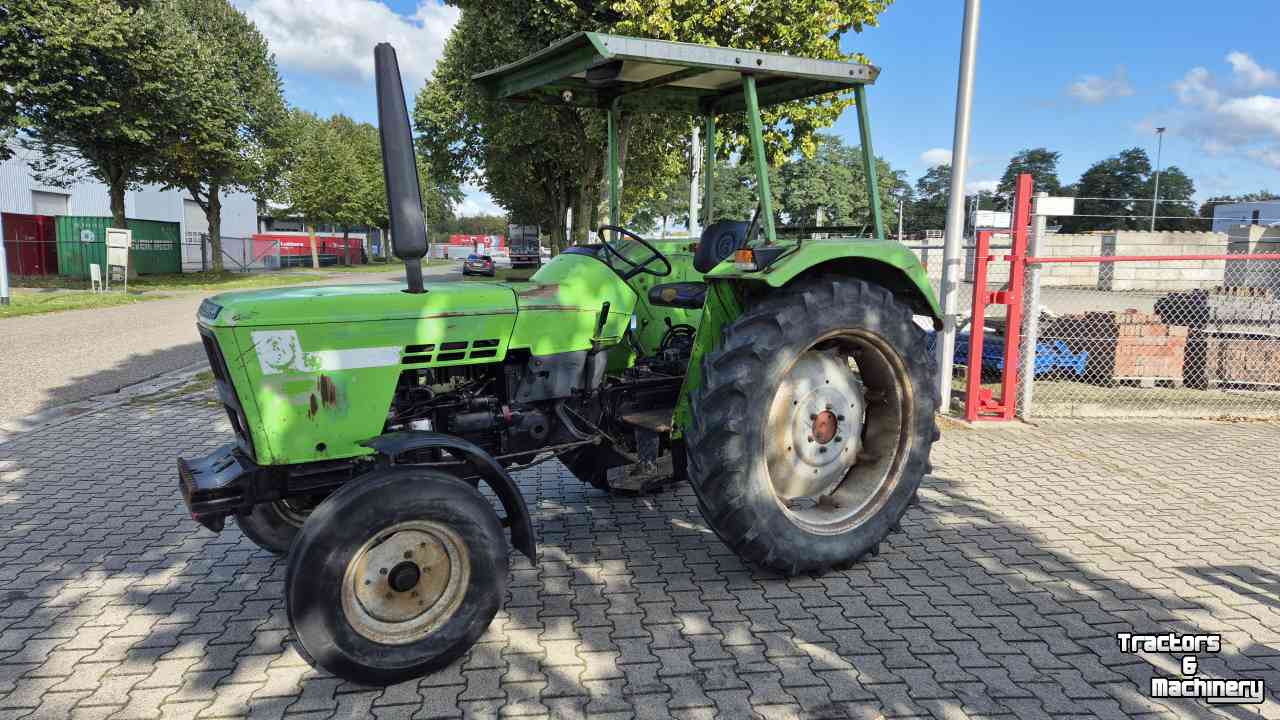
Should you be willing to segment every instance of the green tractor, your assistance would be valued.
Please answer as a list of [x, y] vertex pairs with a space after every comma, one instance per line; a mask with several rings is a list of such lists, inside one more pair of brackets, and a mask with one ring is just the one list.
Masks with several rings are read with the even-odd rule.
[[[427, 247], [410, 132], [394, 50], [384, 43], [375, 50], [379, 119], [396, 254], [406, 262], [407, 284], [304, 287], [217, 295], [199, 309], [198, 326], [236, 441], [200, 459], [178, 459], [181, 491], [194, 520], [218, 533], [229, 516], [255, 544], [287, 557], [286, 606], [300, 652], [316, 665], [355, 682], [384, 685], [432, 672], [459, 657], [480, 637], [505, 600], [508, 573], [508, 542], [535, 563], [537, 555], [530, 513], [510, 472], [556, 457], [579, 479], [603, 490], [643, 491], [671, 479], [690, 482], [707, 523], [741, 558], [788, 574], [844, 568], [876, 548], [901, 519], [928, 468], [938, 402], [923, 324], [938, 323], [939, 311], [923, 270], [910, 250], [885, 239], [879, 206], [871, 203], [872, 237], [815, 238], [776, 227], [761, 133], [761, 107], [849, 89], [856, 98], [870, 197], [878, 197], [865, 94], [879, 70], [867, 65], [581, 32], [511, 65], [474, 78], [493, 99], [593, 107], [609, 113], [610, 224], [599, 229], [597, 244], [569, 248], [539, 269], [528, 282], [424, 283], [420, 263]], [[744, 112], [755, 162], [759, 204], [753, 220], [711, 222], [711, 173], [704, 189], [707, 224], [699, 240], [651, 241], [619, 225], [618, 121], [622, 112], [675, 112], [702, 117], [710, 168], [718, 116]]]

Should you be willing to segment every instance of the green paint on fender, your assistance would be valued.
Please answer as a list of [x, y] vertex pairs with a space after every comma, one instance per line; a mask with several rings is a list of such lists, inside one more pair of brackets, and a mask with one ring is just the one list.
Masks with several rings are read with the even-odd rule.
[[[839, 238], [824, 240], [786, 241], [778, 243], [778, 247], [789, 248], [789, 252], [764, 271], [741, 271], [736, 269], [732, 261], [723, 262], [707, 274], [708, 278], [757, 282], [762, 282], [774, 288], [785, 286], [803, 272], [828, 263], [835, 269], [840, 267], [841, 261], [872, 263], [871, 267], [887, 273], [896, 274], [906, 287], [917, 291], [934, 318], [941, 319], [941, 310], [925, 270], [913, 252], [904, 245], [895, 241]], [[894, 277], [890, 275], [884, 278], [868, 278], [892, 288]]]

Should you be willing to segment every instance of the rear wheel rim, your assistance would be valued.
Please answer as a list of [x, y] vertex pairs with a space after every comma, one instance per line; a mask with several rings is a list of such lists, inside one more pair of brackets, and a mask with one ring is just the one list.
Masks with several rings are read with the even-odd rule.
[[273, 508], [278, 516], [285, 522], [291, 526], [301, 528], [313, 510], [316, 504], [304, 498], [299, 499], [282, 499], [272, 503]]
[[865, 331], [844, 330], [821, 336], [796, 357], [776, 387], [764, 428], [767, 469], [771, 488], [787, 519], [810, 534], [839, 534], [865, 523], [879, 512], [903, 478], [903, 469], [910, 443], [911, 388], [909, 376], [898, 354], [883, 338]]
[[420, 520], [400, 523], [381, 530], [352, 555], [342, 581], [342, 608], [347, 621], [356, 632], [372, 641], [389, 645], [404, 645], [426, 638], [446, 623], [460, 607], [470, 578], [470, 561], [465, 542], [455, 530], [439, 522]]

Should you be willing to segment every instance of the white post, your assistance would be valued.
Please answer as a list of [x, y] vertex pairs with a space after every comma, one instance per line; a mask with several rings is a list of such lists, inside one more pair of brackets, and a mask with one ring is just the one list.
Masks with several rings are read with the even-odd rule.
[[955, 337], [958, 320], [958, 284], [964, 257], [962, 249], [965, 201], [964, 193], [978, 28], [981, 0], [966, 0], [963, 27], [954, 127], [950, 193], [945, 231], [941, 289], [943, 318], [943, 326], [936, 345], [939, 388], [943, 412], [950, 412]]
[[[0, 305], [10, 305], [10, 292], [7, 262], [7, 252], [4, 247], [3, 241], [0, 239]], [[3, 228], [0, 224], [0, 238], [3, 238]]]
[[[1035, 357], [1039, 333], [1041, 264], [1028, 264], [1026, 268], [1026, 282], [1024, 288], [1024, 315], [1020, 370], [1021, 393], [1016, 411], [1018, 416], [1025, 420], [1030, 418], [1032, 405], [1035, 377]], [[1047, 216], [1033, 213], [1031, 233], [1028, 242], [1027, 257], [1038, 257], [1040, 252], [1047, 229]], [[1043, 191], [1036, 193], [1036, 198], [1047, 198], [1049, 193]]]
[[903, 243], [903, 207], [904, 203], [899, 199], [898, 206], [898, 220], [897, 239], [899, 243]]
[[700, 208], [700, 191], [702, 176], [702, 157], [700, 133], [698, 123], [694, 122], [690, 150], [690, 166], [691, 170], [688, 230], [690, 238], [699, 238], [701, 232], [699, 224]]

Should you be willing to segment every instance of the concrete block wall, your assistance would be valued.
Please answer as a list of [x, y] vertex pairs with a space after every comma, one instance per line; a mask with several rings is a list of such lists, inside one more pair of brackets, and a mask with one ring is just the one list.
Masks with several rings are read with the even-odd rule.
[[[1280, 291], [1280, 261], [1268, 260], [1241, 260], [1237, 261], [1226, 261], [1224, 284], [1232, 286], [1266, 288]], [[1259, 225], [1240, 225], [1231, 229], [1229, 233], [1228, 254], [1280, 254], [1280, 227], [1267, 227]]]

